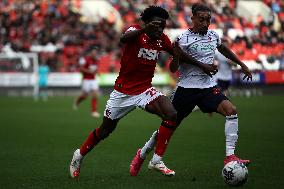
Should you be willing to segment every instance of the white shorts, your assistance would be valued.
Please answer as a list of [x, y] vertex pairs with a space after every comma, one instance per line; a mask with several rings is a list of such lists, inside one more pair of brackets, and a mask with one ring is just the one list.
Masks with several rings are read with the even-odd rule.
[[138, 95], [129, 95], [119, 92], [115, 90], [110, 94], [110, 98], [107, 102], [106, 107], [104, 112], [104, 116], [109, 118], [113, 120], [116, 119], [124, 117], [126, 115], [137, 107], [141, 108], [145, 110], [146, 105], [150, 103], [156, 99], [160, 96], [166, 96], [153, 87], [151, 87], [142, 93]]
[[98, 81], [96, 80], [90, 80], [84, 79], [82, 83], [82, 90], [85, 92], [89, 93], [91, 91], [97, 91], [99, 88]]

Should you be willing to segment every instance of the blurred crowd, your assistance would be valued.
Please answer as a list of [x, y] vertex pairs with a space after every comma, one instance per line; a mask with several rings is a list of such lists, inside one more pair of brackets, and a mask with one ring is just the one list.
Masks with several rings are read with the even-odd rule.
[[[40, 62], [48, 65], [51, 71], [68, 72], [73, 72], [78, 70], [78, 61], [80, 57], [85, 55], [95, 46], [99, 47], [100, 51], [100, 65], [99, 72], [117, 72], [119, 69], [119, 59], [121, 54], [119, 44], [120, 31], [115, 30], [113, 22], [107, 19], [103, 19], [97, 23], [85, 23], [75, 6], [80, 6], [80, 1], [60, 0], [1, 0], [0, 5], [0, 50], [7, 53], [12, 52], [39, 52]], [[244, 18], [237, 15], [235, 11], [236, 4], [236, 0], [204, 0], [200, 1], [196, 0], [108, 0], [121, 15], [124, 28], [134, 23], [139, 23], [140, 12], [150, 4], [156, 4], [168, 9], [171, 17], [168, 23], [168, 28], [181, 28], [185, 29], [191, 26], [191, 4], [198, 2], [205, 2], [212, 10], [212, 23], [210, 27], [214, 29], [218, 28], [223, 30], [224, 37], [231, 40], [231, 48], [244, 60], [254, 60], [260, 63], [259, 54], [265, 54], [268, 62], [275, 62], [276, 59], [284, 66], [284, 1], [280, 0], [266, 0], [264, 1], [271, 9], [272, 14], [268, 20], [265, 20], [259, 15], [256, 23], [250, 22]], [[245, 35], [239, 36], [233, 39], [229, 39], [228, 33], [229, 29], [238, 29], [243, 31]], [[276, 20], [279, 23], [277, 28], [275, 25]]]

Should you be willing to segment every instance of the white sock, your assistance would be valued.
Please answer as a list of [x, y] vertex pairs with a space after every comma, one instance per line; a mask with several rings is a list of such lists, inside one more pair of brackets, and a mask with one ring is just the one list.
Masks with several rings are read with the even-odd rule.
[[80, 149], [77, 149], [75, 153], [77, 158], [80, 159], [81, 159], [85, 156], [81, 155]]
[[153, 150], [156, 144], [156, 140], [158, 132], [156, 130], [152, 135], [150, 139], [148, 140], [150, 141], [147, 141], [141, 150], [140, 157], [143, 159], [145, 159], [148, 154]]
[[237, 113], [236, 115], [226, 116], [225, 128], [226, 144], [226, 156], [230, 156], [230, 155], [234, 154], [235, 148], [238, 138], [238, 118]]
[[155, 164], [162, 160], [162, 157], [154, 153], [154, 154], [151, 161], [154, 165]]

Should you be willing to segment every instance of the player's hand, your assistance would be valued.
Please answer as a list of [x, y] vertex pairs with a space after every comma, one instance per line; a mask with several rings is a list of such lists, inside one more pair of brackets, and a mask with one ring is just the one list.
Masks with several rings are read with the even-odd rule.
[[145, 27], [145, 31], [148, 33], [153, 33], [157, 31], [160, 26], [160, 24], [163, 22], [159, 21], [155, 20], [157, 21], [152, 21], [146, 24]]
[[217, 65], [213, 64], [202, 64], [202, 69], [205, 73], [211, 77], [217, 73], [218, 72]]
[[241, 67], [242, 72], [245, 74], [243, 78], [243, 80], [247, 79], [245, 80], [250, 81], [248, 80], [252, 81], [252, 74], [248, 67], [247, 67], [244, 63]]

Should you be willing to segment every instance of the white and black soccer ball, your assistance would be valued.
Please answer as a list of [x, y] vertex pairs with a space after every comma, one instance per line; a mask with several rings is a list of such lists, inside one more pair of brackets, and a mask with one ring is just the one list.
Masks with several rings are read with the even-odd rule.
[[248, 170], [246, 166], [244, 164], [237, 161], [232, 161], [228, 163], [227, 163], [222, 170], [222, 176], [226, 184], [233, 186], [240, 186], [244, 184], [247, 181], [248, 177]]

